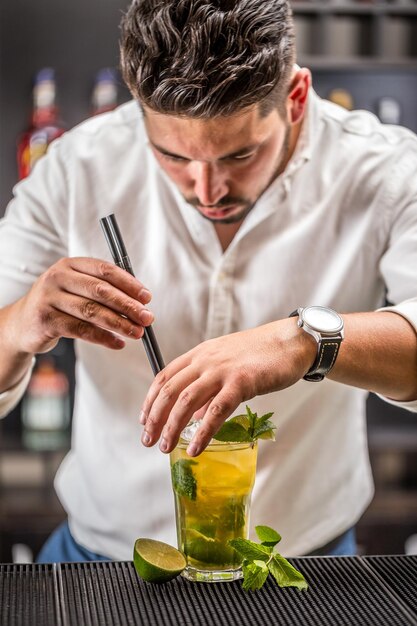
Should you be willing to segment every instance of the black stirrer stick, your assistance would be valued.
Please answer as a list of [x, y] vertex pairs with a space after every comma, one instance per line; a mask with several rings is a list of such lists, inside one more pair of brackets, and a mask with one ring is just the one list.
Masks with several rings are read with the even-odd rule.
[[[128, 272], [133, 276], [135, 276], [114, 214], [111, 214], [99, 220], [115, 264]], [[152, 326], [144, 327], [143, 341], [146, 353], [154, 375], [161, 371], [165, 366]]]

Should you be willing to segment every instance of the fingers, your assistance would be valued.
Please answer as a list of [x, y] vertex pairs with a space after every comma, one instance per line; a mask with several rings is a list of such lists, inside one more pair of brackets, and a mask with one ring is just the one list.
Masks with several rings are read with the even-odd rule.
[[121, 349], [126, 345], [122, 338], [117, 336], [106, 330], [93, 325], [85, 321], [77, 319], [70, 315], [60, 312], [60, 315], [55, 315], [50, 325], [51, 331], [55, 336], [76, 339], [80, 338], [91, 343], [98, 344], [116, 350]]
[[152, 446], [157, 442], [164, 427], [163, 441], [161, 443], [164, 452], [170, 451], [175, 445], [182, 430], [191, 418], [195, 411], [206, 402], [210, 395], [204, 396], [205, 389], [201, 381], [195, 382], [196, 374], [189, 368], [185, 368], [179, 373], [169, 378], [165, 371], [158, 374], [159, 380], [152, 391], [152, 401], [148, 397], [143, 409], [146, 416], [146, 423], [142, 438], [143, 445]]
[[202, 420], [209, 406], [212, 399], [211, 397], [210, 400], [202, 407], [197, 411], [195, 413], [192, 418], [196, 421], [198, 421]]
[[138, 339], [143, 336], [143, 327], [152, 324], [154, 316], [144, 305], [150, 301], [151, 295], [138, 280], [127, 272], [112, 264], [95, 259], [78, 257], [62, 259], [49, 268], [35, 283], [25, 299], [23, 308], [26, 320], [23, 342], [25, 346], [29, 346], [36, 352], [42, 352], [50, 346], [51, 340], [57, 339], [61, 336], [76, 338], [80, 338], [117, 349], [123, 347], [124, 343], [116, 334], [127, 338]]
[[[236, 409], [242, 400], [238, 388], [233, 393], [231, 389], [221, 389], [213, 396], [215, 385], [211, 384], [203, 377], [191, 383], [178, 394], [175, 388], [180, 389], [183, 385], [183, 379], [181, 375], [169, 381], [169, 400], [164, 401], [159, 395], [148, 416], [141, 442], [148, 446], [154, 445], [161, 435], [160, 447], [161, 451], [167, 453], [171, 452], [177, 444], [182, 431], [196, 412], [200, 410], [203, 406], [207, 407], [199, 428], [187, 449], [188, 456], [199, 456], [225, 421]], [[174, 403], [174, 397], [178, 398]]]
[[187, 454], [192, 457], [197, 456], [208, 446], [213, 437], [225, 421], [237, 408], [241, 402], [240, 395], [231, 393], [230, 390], [223, 390], [213, 398], [208, 407], [204, 417], [192, 440], [187, 448]]
[[[149, 325], [152, 321], [150, 312], [144, 313], [146, 310], [143, 305], [149, 303], [151, 299], [151, 293], [138, 281], [126, 271], [105, 262], [86, 258], [72, 258], [61, 260], [47, 272], [47, 282], [55, 284], [62, 291], [75, 294], [106, 306], [134, 322], [144, 325]], [[54, 302], [55, 307], [59, 308], [59, 303]]]
[[74, 257], [64, 260], [69, 263], [70, 267], [81, 274], [88, 275], [94, 279], [112, 285], [128, 296], [145, 304], [149, 303], [151, 299], [151, 293], [146, 289], [142, 283], [128, 272], [120, 268], [115, 265], [102, 260], [85, 257]]
[[190, 360], [189, 353], [186, 353], [167, 365], [161, 372], [156, 375], [149, 389], [141, 410], [140, 423], [144, 425], [155, 401], [158, 395], [167, 381], [177, 373], [189, 366]]
[[142, 323], [149, 323], [153, 321], [153, 314], [143, 308], [137, 315], [138, 323], [132, 323], [129, 319], [102, 305], [92, 300], [63, 292], [60, 292], [57, 304], [53, 300], [50, 304], [60, 311], [79, 320], [87, 322], [91, 325], [95, 325], [112, 332], [133, 339], [140, 339], [143, 335], [143, 328]]
[[[192, 417], [201, 418], [201, 425], [189, 446], [187, 451], [190, 456], [196, 456], [201, 453], [224, 422], [242, 402], [241, 388], [230, 381], [222, 383], [222, 377], [211, 374], [198, 374], [196, 368], [190, 365], [180, 370], [171, 376], [166, 370], [160, 373], [151, 387], [144, 405], [141, 421], [145, 426], [142, 438], [142, 443], [147, 446], [153, 446], [161, 436], [160, 449], [166, 453], [171, 452], [177, 444], [181, 433]], [[179, 366], [176, 359], [175, 367]]]
[[120, 290], [105, 282], [95, 278], [91, 278], [85, 275], [79, 274], [77, 277], [77, 283], [73, 284], [72, 288], [72, 292], [77, 295], [105, 306], [133, 321], [145, 325], [149, 325], [150, 313], [143, 305], [140, 301], [128, 296]]

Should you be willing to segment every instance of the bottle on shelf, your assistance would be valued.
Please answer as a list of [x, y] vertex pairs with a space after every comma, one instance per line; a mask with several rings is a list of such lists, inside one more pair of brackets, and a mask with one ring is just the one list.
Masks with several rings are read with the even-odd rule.
[[401, 106], [399, 101], [395, 98], [386, 96], [379, 99], [377, 106], [377, 114], [379, 118], [382, 123], [398, 125], [401, 124], [402, 119], [401, 110]]
[[30, 449], [43, 450], [55, 450], [66, 446], [68, 442], [68, 428], [70, 421], [70, 406], [69, 383], [68, 378], [64, 371], [58, 368], [51, 356], [40, 355], [35, 369], [22, 402], [22, 419], [23, 433], [22, 437], [24, 445]]
[[117, 83], [117, 76], [116, 71], [111, 68], [103, 68], [96, 74], [92, 96], [92, 116], [102, 113], [110, 111], [117, 107], [118, 92]]
[[347, 90], [343, 88], [333, 88], [329, 93], [327, 97], [329, 100], [348, 110], [354, 110], [354, 102], [352, 94]]
[[59, 120], [58, 115], [58, 111], [55, 100], [56, 94], [55, 71], [51, 68], [44, 68], [37, 73], [33, 90], [33, 106], [31, 123], [30, 127], [21, 137], [18, 143], [18, 171], [20, 180], [29, 175], [37, 161], [45, 154], [49, 144], [55, 139], [64, 133], [65, 130]]

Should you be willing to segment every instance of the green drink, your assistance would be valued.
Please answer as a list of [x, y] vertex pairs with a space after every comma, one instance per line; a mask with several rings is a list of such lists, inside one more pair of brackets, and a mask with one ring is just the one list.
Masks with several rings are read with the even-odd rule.
[[242, 577], [242, 559], [227, 542], [232, 539], [248, 537], [250, 500], [255, 478], [257, 454], [257, 443], [226, 443], [214, 441], [197, 457], [191, 458], [185, 453], [191, 437], [187, 436], [188, 427], [171, 455], [171, 471], [175, 500], [178, 547], [186, 556], [187, 566], [183, 573], [187, 579], [210, 582], [232, 580]]

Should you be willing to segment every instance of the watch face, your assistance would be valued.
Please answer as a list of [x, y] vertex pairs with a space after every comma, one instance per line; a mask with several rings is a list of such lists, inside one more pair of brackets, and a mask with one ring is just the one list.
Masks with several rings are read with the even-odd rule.
[[305, 308], [302, 313], [302, 317], [303, 321], [316, 331], [324, 333], [336, 333], [342, 330], [343, 326], [343, 320], [336, 312], [329, 308], [318, 306], [311, 306]]

